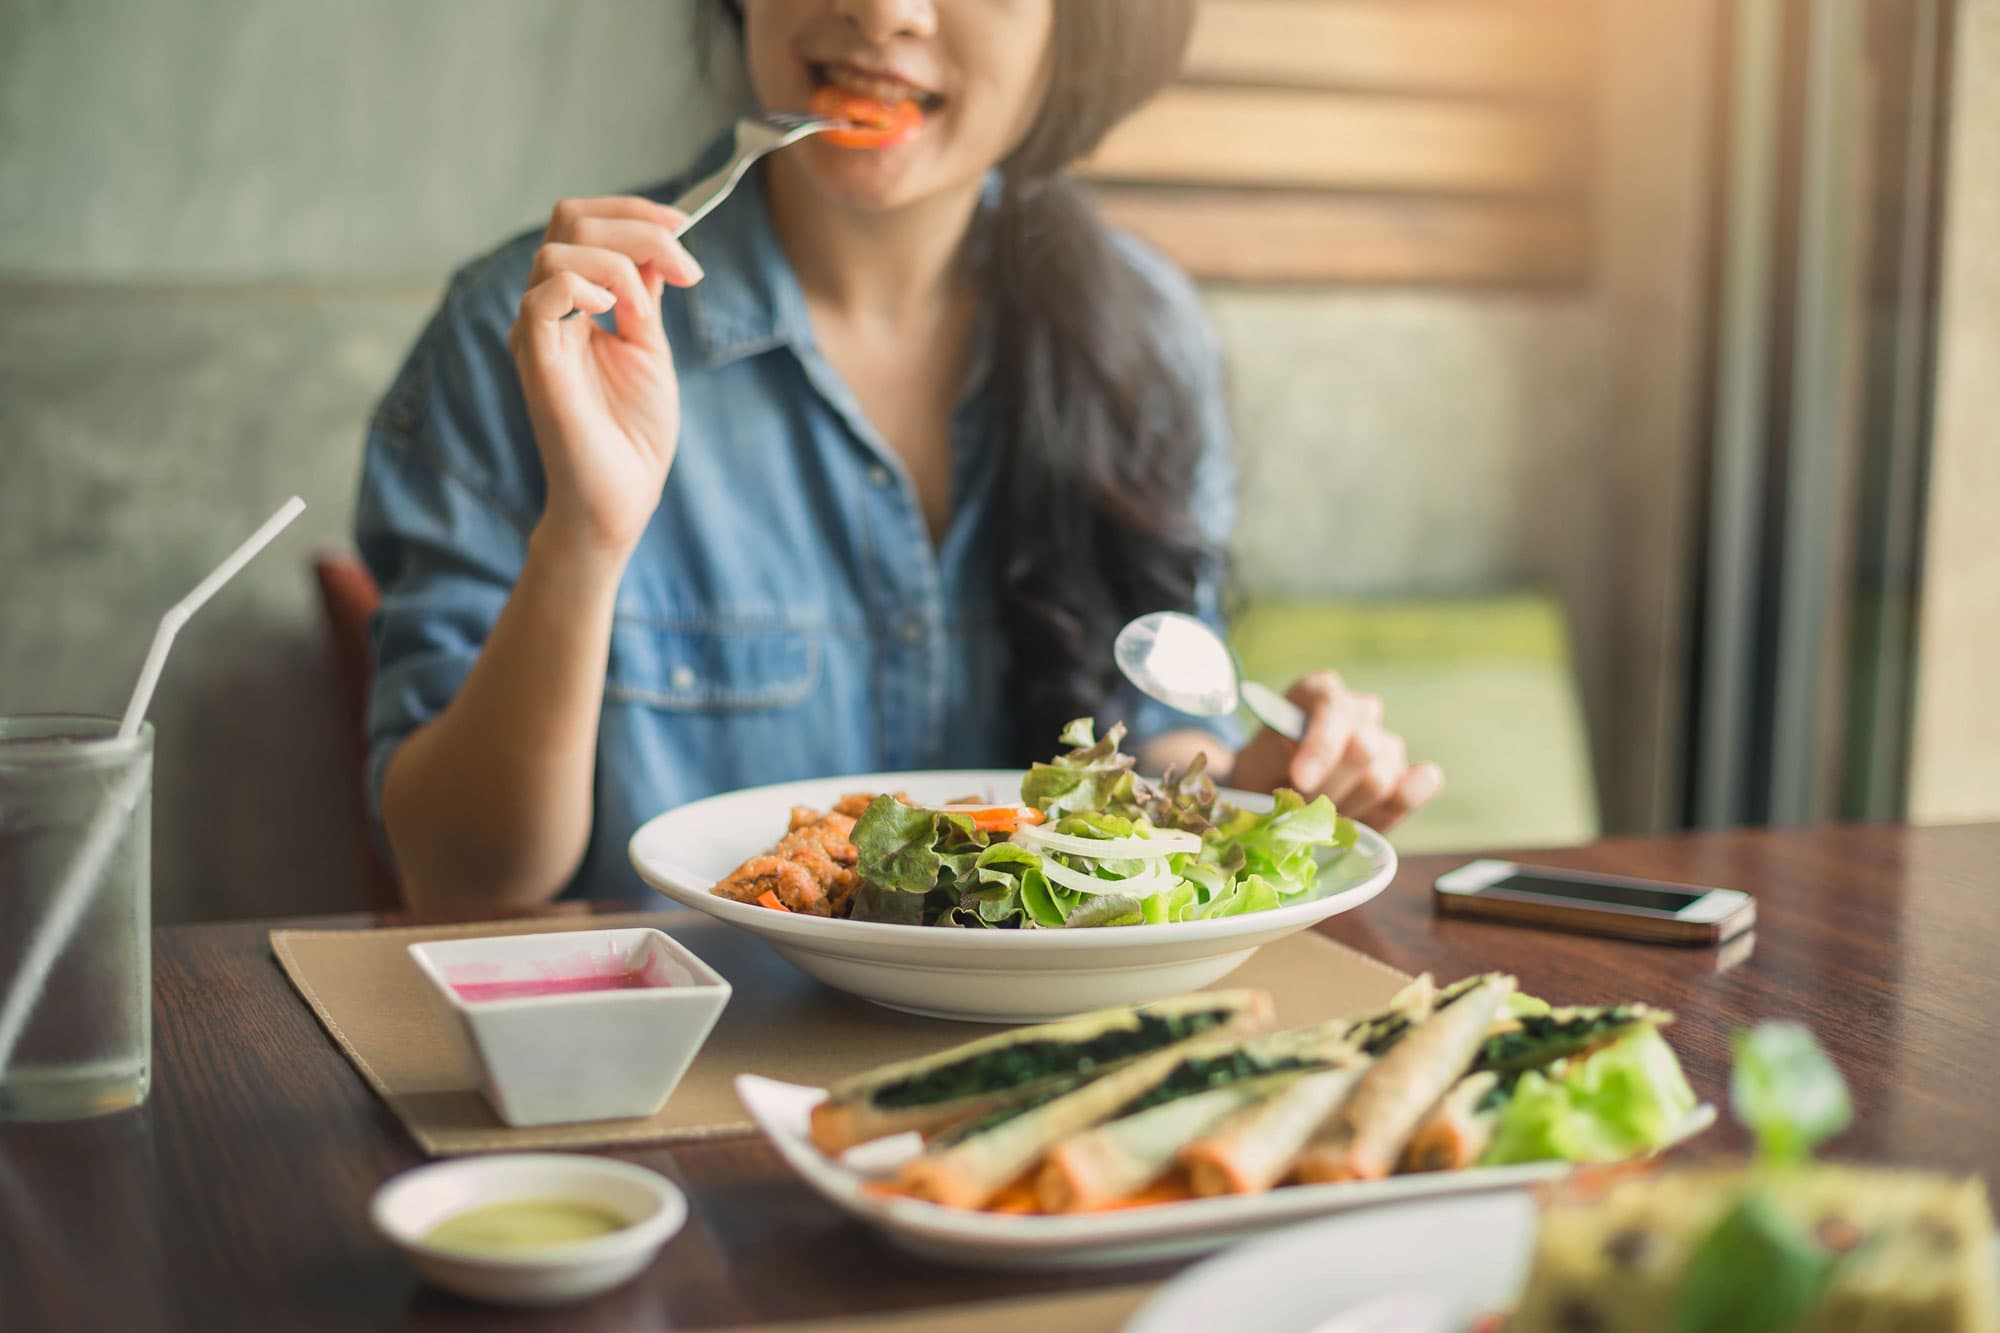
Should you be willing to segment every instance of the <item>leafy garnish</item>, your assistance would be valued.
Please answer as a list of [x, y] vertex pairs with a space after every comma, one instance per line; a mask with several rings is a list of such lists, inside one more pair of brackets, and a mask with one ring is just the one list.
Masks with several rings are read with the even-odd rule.
[[1170, 769], [1155, 788], [1137, 794], [1137, 813], [1155, 827], [1207, 834], [1226, 811], [1217, 785], [1206, 771], [1206, 753], [1198, 753], [1185, 770]]
[[858, 853], [857, 870], [863, 880], [874, 887], [909, 893], [925, 894], [936, 886], [942, 863], [937, 850], [939, 813], [905, 804], [886, 794], [873, 801], [855, 825], [853, 837]]
[[1837, 1068], [1804, 1026], [1787, 1022], [1767, 1022], [1734, 1038], [1731, 1095], [1735, 1115], [1756, 1137], [1760, 1159], [1773, 1164], [1789, 1164], [1804, 1160], [1824, 1141], [1848, 1127], [1852, 1113], [1846, 1086]]
[[1131, 773], [1135, 760], [1119, 750], [1125, 731], [1123, 724], [1114, 724], [1101, 739], [1094, 738], [1094, 724], [1087, 718], [1071, 722], [1062, 733], [1062, 741], [1074, 748], [1050, 762], [1035, 764], [1024, 779], [1021, 791], [1022, 800], [1054, 819], [1070, 811], [1094, 812], [1135, 804], [1136, 782]]
[[1593, 1054], [1552, 1069], [1523, 1073], [1505, 1102], [1482, 1165], [1496, 1165], [1543, 1160], [1595, 1163], [1618, 1161], [1658, 1150], [1668, 1144], [1696, 1108], [1697, 1100], [1671, 1048], [1654, 1026], [1643, 1026]]
[[1143, 920], [1143, 910], [1140, 900], [1125, 895], [1106, 894], [1091, 897], [1070, 912], [1063, 922], [1064, 926], [1075, 927], [1106, 926], [1138, 924]]
[[1837, 1264], [1837, 1258], [1818, 1247], [1800, 1224], [1774, 1207], [1762, 1193], [1752, 1191], [1737, 1201], [1693, 1253], [1675, 1305], [1675, 1324], [1680, 1333], [1780, 1333], [1795, 1326], [1818, 1302]]
[[1233, 851], [1242, 853], [1244, 872], [1262, 878], [1277, 897], [1292, 897], [1310, 890], [1318, 876], [1318, 853], [1325, 848], [1346, 848], [1355, 844], [1358, 835], [1353, 822], [1339, 817], [1331, 801], [1323, 795], [1308, 803], [1296, 792], [1282, 788], [1275, 793], [1273, 808], [1265, 814], [1236, 810], [1209, 835], [1217, 853], [1224, 856]]
[[1839, 1266], [1859, 1253], [1831, 1254], [1772, 1201], [1767, 1174], [1798, 1168], [1821, 1142], [1844, 1129], [1851, 1119], [1851, 1102], [1839, 1071], [1805, 1026], [1788, 1022], [1767, 1022], [1734, 1037], [1731, 1097], [1734, 1114], [1755, 1135], [1763, 1176], [1755, 1179], [1695, 1249], [1676, 1304], [1676, 1328], [1683, 1333], [1786, 1333], [1814, 1309]]

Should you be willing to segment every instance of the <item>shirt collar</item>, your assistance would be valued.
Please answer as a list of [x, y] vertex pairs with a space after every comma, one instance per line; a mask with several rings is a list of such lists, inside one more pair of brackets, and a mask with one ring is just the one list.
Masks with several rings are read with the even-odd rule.
[[[684, 244], [702, 266], [705, 277], [686, 293], [685, 304], [688, 326], [684, 339], [677, 341], [676, 355], [702, 367], [715, 367], [785, 345], [810, 346], [812, 338], [802, 291], [775, 235], [764, 200], [760, 166], [753, 166], [744, 180], [687, 235]], [[702, 150], [686, 175], [663, 189], [658, 196], [666, 202], [726, 163], [733, 151], [733, 132], [726, 131]]]

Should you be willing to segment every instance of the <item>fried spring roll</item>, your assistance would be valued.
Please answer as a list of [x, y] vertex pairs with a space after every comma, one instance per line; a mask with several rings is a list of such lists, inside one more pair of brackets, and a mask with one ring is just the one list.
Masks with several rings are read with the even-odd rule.
[[1425, 1172], [1461, 1169], [1474, 1165], [1490, 1143], [1499, 1115], [1497, 1108], [1481, 1109], [1481, 1103], [1499, 1084], [1498, 1074], [1481, 1071], [1461, 1079], [1427, 1115], [1405, 1147], [1399, 1169], [1404, 1172]]
[[1177, 1158], [1189, 1169], [1191, 1187], [1201, 1196], [1261, 1192], [1272, 1188], [1290, 1169], [1304, 1147], [1339, 1110], [1367, 1070], [1366, 1064], [1305, 1075], [1273, 1096], [1231, 1114], [1207, 1136], [1185, 1145]]
[[1510, 1020], [1506, 1030], [1490, 1036], [1482, 1047], [1473, 1067], [1478, 1070], [1509, 1074], [1546, 1067], [1558, 1060], [1581, 1055], [1612, 1043], [1643, 1027], [1660, 1027], [1672, 1022], [1674, 1014], [1642, 1004], [1625, 1003], [1617, 1005], [1561, 1008]]
[[1511, 976], [1488, 976], [1456, 997], [1396, 1043], [1365, 1075], [1332, 1127], [1321, 1132], [1300, 1156], [1295, 1169], [1300, 1180], [1316, 1183], [1357, 1179], [1380, 1179], [1390, 1174], [1422, 1118], [1468, 1069], [1515, 984]]
[[1036, 1188], [1040, 1205], [1046, 1212], [1080, 1212], [1101, 1208], [1141, 1191], [1172, 1169], [1180, 1147], [1206, 1134], [1232, 1112], [1267, 1097], [1307, 1075], [1295, 1072], [1249, 1079], [1168, 1102], [1110, 1122], [1060, 1142], [1051, 1149], [1037, 1177]]
[[976, 1209], [1031, 1167], [1056, 1143], [1095, 1126], [1160, 1083], [1189, 1055], [1208, 1048], [1197, 1039], [1150, 1055], [1021, 1112], [996, 1114], [989, 1123], [975, 1123], [967, 1133], [948, 1132], [900, 1169], [895, 1186], [906, 1194], [948, 1206]]
[[879, 1068], [838, 1083], [811, 1113], [811, 1136], [822, 1151], [833, 1155], [861, 1143], [905, 1132], [932, 1134], [1029, 1101], [1083, 1077], [1092, 1077], [1170, 1045], [1204, 1034], [1252, 1030], [1269, 1022], [1272, 1002], [1264, 992], [1242, 990], [1200, 993], [1141, 1006], [1121, 1006], [1067, 1020], [1000, 1033], [929, 1056]]

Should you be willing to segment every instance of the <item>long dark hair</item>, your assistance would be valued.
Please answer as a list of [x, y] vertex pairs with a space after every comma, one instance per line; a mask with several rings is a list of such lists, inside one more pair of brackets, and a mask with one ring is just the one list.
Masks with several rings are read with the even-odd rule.
[[[1001, 166], [1005, 187], [983, 250], [982, 291], [995, 336], [988, 391], [1008, 482], [998, 528], [1001, 605], [1013, 701], [1009, 758], [1021, 764], [1046, 755], [1064, 721], [1104, 710], [1116, 682], [1111, 639], [1130, 616], [1157, 609], [1192, 609], [1200, 577], [1221, 562], [1193, 515], [1193, 480], [1202, 446], [1202, 408], [1185, 354], [1177, 357], [1158, 288], [1128, 261], [1087, 195], [1063, 170], [1095, 149], [1110, 129], [1174, 78], [1183, 58], [1194, 17], [1194, 0], [1055, 0], [1047, 99], [1020, 145]], [[715, 0], [740, 33], [738, 0]]]

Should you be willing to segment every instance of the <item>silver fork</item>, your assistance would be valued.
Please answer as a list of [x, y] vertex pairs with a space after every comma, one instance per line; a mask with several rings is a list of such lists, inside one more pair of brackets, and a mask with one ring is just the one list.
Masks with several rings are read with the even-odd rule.
[[761, 157], [812, 135], [839, 127], [841, 122], [799, 113], [778, 111], [743, 117], [734, 126], [735, 150], [730, 160], [713, 174], [694, 184], [671, 205], [687, 217], [675, 232], [676, 237], [683, 235], [731, 193], [751, 165]]
[[[741, 181], [751, 165], [764, 156], [814, 134], [840, 127], [841, 122], [800, 113], [777, 111], [742, 117], [734, 125], [734, 154], [720, 169], [693, 185], [670, 205], [686, 217], [672, 234], [678, 239], [723, 201]], [[584, 313], [573, 308], [561, 320], [573, 320]]]

